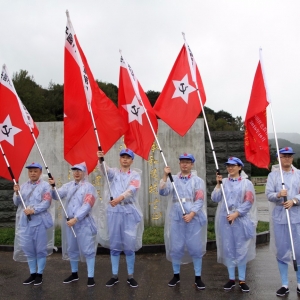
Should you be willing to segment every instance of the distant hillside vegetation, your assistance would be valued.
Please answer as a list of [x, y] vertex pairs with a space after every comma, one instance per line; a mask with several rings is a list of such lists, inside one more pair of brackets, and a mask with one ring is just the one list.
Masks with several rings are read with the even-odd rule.
[[[298, 133], [286, 133], [281, 132], [277, 133], [277, 138], [280, 139], [284, 139], [296, 144], [300, 144], [300, 134]], [[274, 139], [274, 133], [268, 133], [269, 139]]]
[[[285, 139], [278, 138], [278, 142], [279, 148], [282, 148], [288, 146], [292, 147], [295, 153], [295, 157], [298, 158], [300, 157], [300, 144], [293, 143]], [[276, 148], [275, 139], [269, 139], [269, 143], [271, 146], [271, 148]]]

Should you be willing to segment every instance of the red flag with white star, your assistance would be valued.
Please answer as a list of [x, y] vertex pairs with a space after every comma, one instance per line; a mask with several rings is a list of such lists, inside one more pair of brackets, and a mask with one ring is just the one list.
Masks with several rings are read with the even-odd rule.
[[[17, 182], [24, 166], [34, 144], [34, 141], [31, 134], [29, 125], [37, 139], [39, 132], [35, 124], [26, 108], [23, 104], [18, 96], [5, 64], [2, 69], [0, 83], [0, 143]], [[4, 159], [0, 158], [0, 176], [10, 180], [12, 179]]]
[[198, 86], [203, 106], [205, 105], [206, 99], [205, 93], [200, 74], [196, 63], [190, 48], [186, 42], [182, 48], [178, 56], [162, 91], [154, 106], [155, 113], [175, 131], [182, 136], [184, 136], [193, 124], [201, 112], [201, 107], [196, 88]]
[[[126, 132], [124, 138], [125, 145], [138, 155], [147, 160], [149, 155], [150, 150], [155, 138], [154, 136], [157, 132], [158, 124], [156, 116], [150, 103], [140, 84], [134, 74], [132, 68], [129, 66], [121, 55], [120, 75], [119, 79], [118, 102], [119, 110], [128, 124], [129, 128]], [[147, 111], [150, 121], [147, 118], [145, 110]], [[152, 125], [153, 131], [151, 128]]]
[[267, 122], [267, 114], [266, 109], [269, 104], [261, 65], [259, 61], [253, 83], [251, 94], [247, 111], [244, 126], [245, 124], [245, 136], [244, 140], [246, 160], [250, 162], [260, 168], [264, 168], [268, 169], [270, 161], [269, 145], [268, 141]]
[[100, 141], [101, 146], [104, 152], [107, 152], [127, 130], [127, 125], [124, 121], [116, 106], [104, 93], [99, 87], [94, 78], [84, 54], [80, 46], [70, 19], [68, 15], [67, 25], [65, 32], [65, 50], [64, 73], [64, 159], [73, 165], [78, 163], [85, 162], [89, 173], [93, 171], [98, 161], [96, 154], [98, 144], [96, 138], [89, 108], [89, 106], [92, 110]]

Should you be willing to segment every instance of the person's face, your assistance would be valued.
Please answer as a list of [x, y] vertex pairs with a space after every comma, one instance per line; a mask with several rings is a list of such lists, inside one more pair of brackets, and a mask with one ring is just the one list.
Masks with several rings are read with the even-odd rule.
[[72, 170], [73, 174], [73, 177], [76, 182], [77, 182], [81, 181], [84, 177], [84, 172], [78, 169], [74, 169], [76, 170]]
[[239, 171], [240, 171], [242, 167], [236, 164], [226, 164], [226, 168], [228, 173], [230, 176], [231, 177], [238, 177], [239, 175]]
[[280, 161], [281, 165], [283, 168], [287, 168], [291, 167], [291, 166], [293, 162], [293, 155], [291, 154], [280, 154]]
[[125, 168], [129, 168], [133, 162], [133, 161], [132, 157], [126, 154], [124, 154], [120, 156], [120, 163], [121, 167]]
[[40, 177], [42, 173], [42, 172], [43, 171], [38, 168], [29, 168], [28, 171], [28, 176], [30, 180], [34, 182], [39, 180]]
[[181, 159], [179, 163], [180, 169], [182, 173], [190, 173], [194, 165], [190, 159]]

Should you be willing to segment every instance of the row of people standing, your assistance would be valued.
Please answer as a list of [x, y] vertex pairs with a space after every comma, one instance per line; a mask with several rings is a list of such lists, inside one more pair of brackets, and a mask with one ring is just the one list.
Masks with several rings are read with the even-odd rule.
[[[132, 287], [137, 287], [138, 283], [133, 277], [134, 272], [135, 252], [142, 246], [143, 218], [138, 202], [137, 192], [141, 183], [140, 171], [131, 168], [134, 158], [134, 153], [129, 149], [123, 149], [120, 153], [120, 168], [110, 168], [106, 166], [107, 177], [110, 184], [103, 198], [107, 200], [103, 212], [97, 220], [97, 214], [92, 213], [97, 209], [97, 196], [95, 188], [88, 182], [85, 166], [81, 164], [72, 167], [74, 180], [62, 186], [58, 191], [61, 197], [66, 199], [65, 203], [70, 219], [62, 225], [63, 239], [63, 258], [70, 259], [72, 273], [63, 283], [68, 283], [78, 280], [78, 262], [81, 258], [86, 260], [88, 272], [88, 286], [95, 286], [94, 271], [96, 248], [98, 240], [104, 246], [111, 250], [112, 278], [107, 282], [106, 286], [112, 286], [118, 282], [118, 272], [120, 253], [124, 251], [126, 258], [128, 275], [127, 282]], [[168, 166], [164, 168], [164, 174], [159, 186], [159, 194], [169, 198], [165, 227], [165, 240], [167, 257], [172, 263], [174, 276], [168, 284], [171, 288], [180, 282], [180, 264], [193, 261], [195, 273], [195, 286], [199, 289], [205, 289], [205, 285], [201, 278], [202, 268], [202, 258], [205, 254], [207, 225], [206, 206], [205, 197], [206, 193], [204, 181], [192, 172], [195, 160], [193, 154], [184, 154], [179, 156], [179, 164], [180, 172], [173, 176], [174, 183], [167, 178], [171, 170]], [[244, 165], [241, 160], [235, 157], [230, 157], [225, 164], [228, 172], [228, 178], [223, 179], [219, 174], [216, 178], [217, 184], [212, 194], [212, 201], [219, 203], [215, 219], [218, 254], [218, 262], [225, 264], [228, 269], [229, 281], [224, 285], [224, 289], [229, 290], [235, 286], [235, 268], [238, 267], [239, 284], [242, 292], [249, 292], [249, 286], [245, 283], [246, 275], [246, 263], [255, 257], [255, 241], [257, 220], [255, 194], [253, 186], [242, 169]], [[35, 190], [34, 185], [41, 185], [42, 181], [37, 177], [31, 179], [30, 174], [31, 170], [36, 169], [41, 176], [42, 168], [37, 164], [28, 165], [29, 181], [21, 187], [21, 193], [25, 195], [27, 208], [22, 215], [23, 222], [17, 227], [19, 232], [16, 238], [27, 258], [31, 275], [23, 284], [33, 283], [37, 285], [42, 283], [42, 274], [44, 266], [37, 258], [43, 257], [46, 263], [46, 252], [39, 254], [40, 243], [36, 244], [37, 239], [32, 239], [32, 233], [25, 243], [21, 237], [28, 235], [26, 231], [23, 236], [21, 231], [33, 227], [44, 226], [43, 230], [47, 230], [44, 220], [38, 207], [43, 203], [43, 211], [46, 216], [52, 198], [57, 200], [57, 196], [51, 186], [44, 182], [45, 190], [42, 194]], [[269, 192], [278, 193], [281, 209], [293, 207], [282, 206], [282, 190], [277, 191], [277, 185], [270, 186], [268, 180], [267, 189], [267, 194], [270, 201]], [[40, 217], [43, 221], [37, 225], [26, 220], [26, 215], [31, 215], [32, 219]], [[18, 198], [19, 186], [15, 186], [14, 203], [19, 204]], [[292, 182], [295, 186], [300, 184], [299, 172], [293, 169], [297, 179]], [[29, 245], [35, 245], [32, 253], [28, 252]], [[280, 154], [286, 155], [287, 148], [282, 148]], [[100, 151], [96, 153], [100, 159], [104, 153]], [[72, 234], [71, 227], [76, 231], [77, 238]], [[99, 169], [104, 173], [104, 168], [102, 163]], [[223, 200], [222, 187], [227, 201]], [[49, 184], [55, 184], [54, 180], [49, 180]], [[178, 195], [181, 200], [181, 206], [178, 201]], [[296, 199], [300, 200], [299, 191]], [[32, 197], [35, 191], [37, 197]], [[43, 248], [47, 249], [45, 241]]]

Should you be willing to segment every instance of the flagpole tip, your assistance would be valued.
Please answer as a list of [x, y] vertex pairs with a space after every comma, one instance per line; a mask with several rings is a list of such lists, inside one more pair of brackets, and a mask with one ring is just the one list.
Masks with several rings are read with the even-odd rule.
[[185, 33], [183, 31], [182, 34], [184, 40], [185, 42]]
[[120, 55], [122, 55], [122, 50], [120, 48], [119, 51]]
[[68, 19], [69, 17], [69, 12], [70, 11], [66, 10], [66, 15]]

